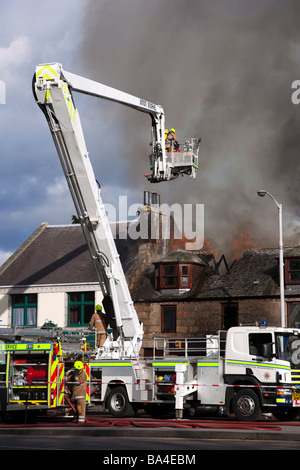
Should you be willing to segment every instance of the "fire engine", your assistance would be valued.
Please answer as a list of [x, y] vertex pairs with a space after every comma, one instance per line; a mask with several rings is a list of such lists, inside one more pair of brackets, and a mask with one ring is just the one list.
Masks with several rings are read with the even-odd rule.
[[[81, 331], [70, 334], [59, 328], [45, 326], [41, 328], [24, 328], [15, 326], [11, 328], [3, 327], [0, 332], [0, 410], [2, 419], [7, 413], [22, 412], [32, 414], [46, 412], [51, 409], [56, 409], [70, 405], [69, 395], [66, 387], [65, 374], [74, 365], [74, 360], [85, 347], [85, 339]], [[86, 398], [89, 402], [89, 394]], [[64, 343], [64, 350], [61, 348]], [[90, 369], [86, 366], [87, 371]]]
[[[141, 409], [154, 416], [166, 416], [174, 414], [178, 420], [183, 417], [183, 411], [202, 410], [214, 408], [225, 415], [233, 413], [239, 421], [257, 421], [263, 413], [271, 413], [280, 420], [290, 420], [299, 416], [300, 404], [300, 354], [299, 349], [300, 329], [268, 327], [263, 323], [258, 326], [239, 326], [201, 338], [155, 338], [151, 340], [144, 339], [138, 354], [125, 355], [121, 354], [116, 358], [104, 356], [89, 347], [85, 335], [89, 332], [82, 330], [67, 330], [55, 327], [47, 329], [13, 327], [1, 329], [0, 358], [0, 412], [47, 413], [48, 409], [65, 413], [70, 407], [69, 389], [72, 385], [66, 379], [67, 373], [78, 358], [83, 361], [87, 377], [86, 400], [95, 411], [107, 411], [114, 417], [122, 418], [132, 416]], [[112, 336], [114, 331], [110, 329], [107, 333]]]
[[151, 182], [168, 181], [183, 173], [194, 177], [197, 168], [199, 139], [187, 139], [181, 161], [178, 155], [176, 162], [165, 150], [164, 134], [165, 122], [163, 109], [159, 106], [65, 71], [59, 63], [38, 64], [33, 79], [34, 98], [46, 117], [95, 268], [103, 296], [103, 305], [109, 324], [103, 348], [89, 349], [85, 330], [68, 331], [55, 327], [29, 330], [16, 327], [9, 329], [1, 328], [0, 342], [0, 411], [62, 409], [69, 405], [66, 375], [76, 360], [82, 359], [87, 375], [87, 401], [99, 409], [105, 409], [115, 417], [128, 417], [140, 409], [145, 409], [151, 414], [175, 412], [176, 418], [182, 418], [184, 409], [214, 406], [228, 413], [233, 412], [237, 419], [246, 421], [257, 420], [262, 412], [272, 412], [275, 416], [287, 419], [297, 416], [300, 404], [300, 371], [298, 353], [300, 329], [268, 327], [264, 325], [234, 327], [203, 338], [155, 338], [149, 341], [143, 337], [143, 327], [138, 318], [128, 287], [101, 197], [101, 189], [97, 183], [86, 147], [78, 111], [75, 106], [73, 96], [75, 91], [114, 101], [151, 115], [152, 128], [152, 173], [148, 178]]

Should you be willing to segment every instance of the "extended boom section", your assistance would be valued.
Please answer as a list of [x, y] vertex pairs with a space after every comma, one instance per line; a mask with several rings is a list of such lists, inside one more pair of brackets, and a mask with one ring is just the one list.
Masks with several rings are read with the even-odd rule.
[[143, 328], [138, 319], [128, 287], [101, 197], [101, 191], [97, 184], [86, 146], [79, 115], [74, 103], [69, 86], [63, 75], [59, 63], [49, 67], [37, 66], [34, 91], [37, 102], [45, 114], [75, 206], [96, 270], [104, 297], [103, 304], [114, 334], [106, 340], [106, 354], [117, 356], [135, 356], [138, 352], [143, 334]]
[[36, 101], [42, 110], [47, 120], [75, 206], [95, 267], [104, 298], [103, 304], [114, 334], [106, 341], [106, 349], [118, 356], [138, 355], [143, 332], [143, 328], [137, 317], [108, 221], [101, 195], [88, 154], [78, 111], [74, 103], [72, 92], [78, 92], [121, 104], [150, 115], [151, 119], [152, 151], [150, 157], [151, 174], [145, 175], [152, 183], [176, 179], [179, 175], [187, 174], [195, 179], [198, 166], [198, 154], [200, 139], [188, 139], [181, 144], [177, 142], [176, 149], [169, 143], [166, 150], [165, 115], [161, 106], [123, 92], [86, 78], [65, 71], [59, 63], [38, 64], [33, 81], [33, 90]]

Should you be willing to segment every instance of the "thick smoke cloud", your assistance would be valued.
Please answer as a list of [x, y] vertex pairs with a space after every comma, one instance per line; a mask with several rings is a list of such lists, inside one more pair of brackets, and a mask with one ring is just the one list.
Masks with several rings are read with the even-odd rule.
[[185, 177], [169, 183], [151, 186], [142, 175], [148, 171], [148, 161], [150, 133], [150, 118], [134, 111], [106, 102], [91, 103], [87, 115], [95, 122], [101, 136], [100, 141], [91, 152], [100, 155], [95, 164], [103, 186], [108, 185], [118, 194], [130, 194], [136, 203], [145, 189], [160, 192], [163, 203], [201, 203], [205, 205], [205, 236], [214, 240], [218, 251], [232, 255], [232, 246], [237, 246], [237, 240], [243, 240], [245, 246], [277, 246], [277, 209], [269, 198], [262, 199], [257, 196], [257, 189], [266, 189], [284, 206], [284, 244], [299, 243], [299, 220], [298, 159], [300, 152], [300, 109], [291, 102], [292, 82], [300, 77], [300, 39], [298, 3], [292, 0], [118, 0], [88, 1], [83, 21], [83, 37], [77, 65], [85, 75], [98, 81], [162, 105], [165, 111], [167, 127], [175, 127], [179, 138], [202, 137], [200, 165], [196, 182]]

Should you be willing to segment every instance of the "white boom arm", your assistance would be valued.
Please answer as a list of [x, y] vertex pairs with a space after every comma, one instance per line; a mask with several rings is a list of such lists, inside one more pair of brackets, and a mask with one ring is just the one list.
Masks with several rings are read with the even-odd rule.
[[190, 139], [185, 141], [183, 154], [171, 151], [165, 152], [165, 115], [161, 106], [63, 70], [60, 63], [38, 64], [33, 80], [33, 90], [36, 101], [45, 115], [51, 132], [74, 203], [96, 270], [104, 297], [103, 304], [114, 332], [114, 340], [120, 338], [124, 355], [136, 354], [141, 344], [143, 329], [136, 314], [116, 247], [111, 231], [87, 150], [79, 115], [73, 100], [72, 90], [119, 103], [150, 115], [152, 123], [152, 145], [151, 162], [152, 174], [146, 175], [150, 182], [156, 182], [172, 180], [180, 174], [188, 174], [194, 179], [198, 166], [198, 150], [200, 139]]
[[[78, 91], [96, 94], [96, 85], [88, 80], [69, 74], [68, 79], [59, 64], [37, 65], [34, 81], [34, 93], [36, 101], [45, 114], [75, 206], [96, 270], [101, 288], [104, 296], [103, 303], [110, 325], [114, 331], [113, 339], [108, 338], [105, 345], [107, 354], [131, 356], [138, 353], [143, 335], [143, 328], [138, 319], [128, 287], [101, 197], [86, 147], [78, 112], [74, 105], [69, 86], [69, 78], [73, 80], [74, 86]], [[113, 353], [112, 345], [117, 346]]]

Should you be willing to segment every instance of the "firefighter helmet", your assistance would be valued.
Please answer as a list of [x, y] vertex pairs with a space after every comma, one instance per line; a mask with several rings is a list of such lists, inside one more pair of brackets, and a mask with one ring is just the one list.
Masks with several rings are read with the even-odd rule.
[[83, 361], [76, 361], [74, 364], [74, 368], [80, 370], [84, 368], [84, 366], [82, 362]]

